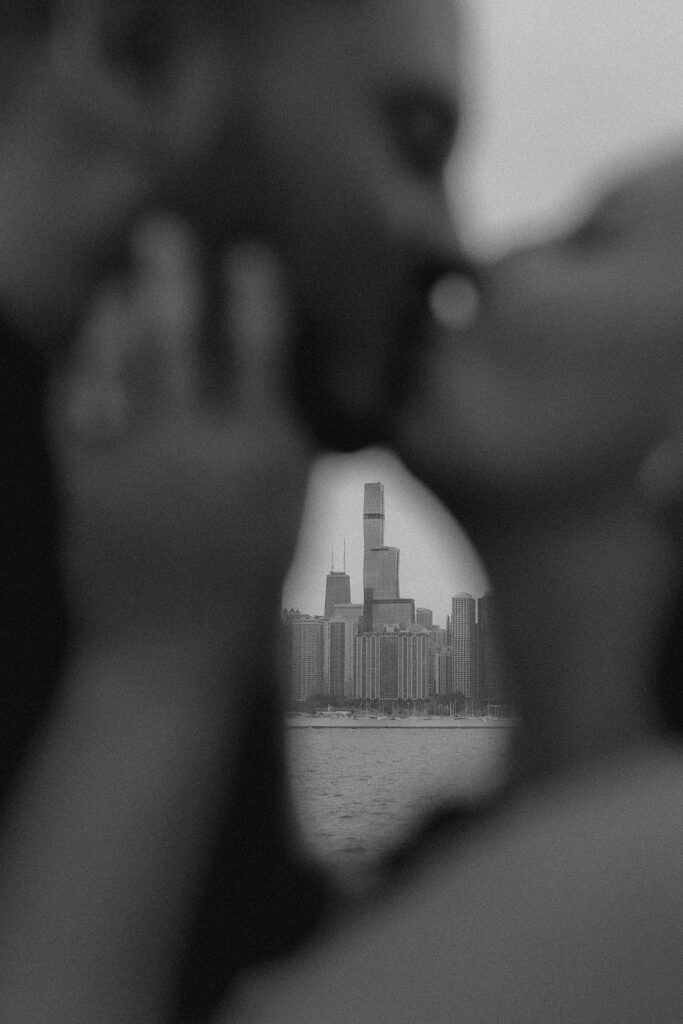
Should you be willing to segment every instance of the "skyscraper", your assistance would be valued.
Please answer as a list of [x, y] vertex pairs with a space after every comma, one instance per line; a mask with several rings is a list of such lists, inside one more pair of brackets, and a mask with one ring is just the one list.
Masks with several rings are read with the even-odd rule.
[[453, 692], [462, 694], [465, 698], [472, 699], [476, 697], [477, 678], [476, 669], [476, 601], [469, 593], [461, 593], [453, 597], [450, 636], [451, 655], [452, 659]]
[[384, 507], [384, 488], [381, 482], [365, 483], [364, 494], [363, 519], [364, 553], [363, 572], [363, 585], [364, 593], [368, 588], [374, 592], [377, 585], [378, 568], [376, 551], [384, 546], [384, 526], [385, 522]]
[[363, 589], [372, 591], [374, 599], [398, 599], [400, 595], [399, 580], [399, 549], [384, 546], [384, 527], [385, 523], [384, 504], [384, 488], [381, 482], [365, 484], [363, 521], [364, 539]]
[[433, 692], [437, 694], [448, 694], [452, 692], [452, 661], [451, 652], [447, 647], [444, 646], [433, 649]]
[[326, 619], [324, 625], [324, 660], [323, 675], [324, 683], [323, 692], [335, 696], [345, 696], [346, 692], [347, 630], [353, 631], [353, 624], [342, 620]]
[[301, 617], [292, 622], [291, 676], [292, 698], [297, 701], [305, 701], [310, 695], [323, 692], [323, 657], [324, 623], [322, 618]]
[[396, 600], [400, 598], [399, 575], [400, 552], [398, 548], [389, 547], [375, 548], [371, 553], [374, 557], [374, 578], [368, 577], [368, 586], [372, 588], [375, 600]]
[[363, 526], [364, 530], [364, 552], [384, 546], [384, 525], [385, 521], [384, 506], [384, 488], [381, 482], [365, 483], [364, 494]]
[[327, 575], [326, 583], [324, 617], [328, 619], [332, 617], [335, 605], [348, 605], [351, 601], [351, 590], [350, 577], [345, 571], [339, 572], [333, 570]]
[[363, 605], [341, 604], [335, 606], [331, 619], [325, 622], [324, 670], [325, 692], [335, 695], [350, 697], [354, 697], [354, 646], [358, 631], [358, 626], [363, 614]]

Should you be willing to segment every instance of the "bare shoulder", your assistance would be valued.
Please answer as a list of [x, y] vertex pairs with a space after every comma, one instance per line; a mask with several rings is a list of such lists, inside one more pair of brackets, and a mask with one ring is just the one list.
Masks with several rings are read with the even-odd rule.
[[379, 1024], [524, 1022], [528, 1024], [643, 1024], [674, 1024], [683, 1001], [683, 951], [683, 752], [661, 745], [526, 799], [457, 854], [446, 849], [424, 867], [421, 879], [373, 912], [362, 915], [300, 958], [250, 982], [240, 1000], [224, 1018], [225, 1024]]

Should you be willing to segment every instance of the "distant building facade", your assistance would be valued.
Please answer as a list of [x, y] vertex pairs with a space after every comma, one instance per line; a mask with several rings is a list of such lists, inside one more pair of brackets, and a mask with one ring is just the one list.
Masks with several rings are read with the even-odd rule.
[[461, 593], [452, 597], [452, 610], [450, 628], [450, 639], [452, 682], [452, 692], [463, 695], [466, 699], [476, 699], [477, 675], [476, 601], [469, 593]]
[[433, 648], [432, 659], [432, 691], [434, 694], [441, 695], [452, 693], [452, 678], [451, 653], [447, 646]]
[[356, 696], [363, 699], [398, 698], [398, 670], [399, 652], [398, 633], [367, 633], [359, 636], [356, 642]]
[[357, 623], [362, 619], [364, 608], [363, 604], [357, 604], [348, 603], [335, 605], [333, 611], [333, 618]]
[[349, 604], [335, 605], [332, 618], [325, 621], [323, 662], [324, 692], [336, 696], [352, 698], [354, 694], [354, 646], [363, 612], [363, 606]]
[[400, 568], [400, 549], [385, 546], [371, 549], [368, 556], [365, 575], [366, 581], [365, 586], [373, 592], [374, 600], [397, 600], [400, 596], [399, 572]]
[[323, 693], [338, 697], [346, 697], [347, 647], [347, 631], [352, 633], [353, 628], [351, 624], [342, 620], [325, 620], [324, 626], [323, 653]]
[[423, 608], [416, 608], [416, 622], [420, 625], [429, 630], [431, 630], [433, 625], [433, 613], [431, 609]]
[[405, 599], [387, 599], [373, 600], [371, 608], [372, 612], [372, 631], [380, 632], [390, 626], [396, 626], [403, 630], [415, 623], [415, 607], [413, 598]]
[[412, 633], [396, 631], [392, 632], [362, 634], [356, 640], [356, 680], [355, 693], [357, 698], [368, 699], [390, 699], [409, 700], [426, 699], [430, 696], [431, 639], [428, 633]]
[[351, 585], [349, 575], [345, 572], [336, 572], [333, 570], [327, 575], [326, 582], [324, 617], [328, 619], [332, 617], [335, 605], [342, 604], [350, 604], [351, 600]]
[[431, 635], [427, 632], [399, 633], [399, 698], [403, 700], [427, 700], [431, 694]]
[[324, 691], [323, 661], [324, 647], [324, 622], [322, 618], [302, 617], [291, 621], [291, 698], [296, 701], [305, 701], [308, 697]]
[[[448, 630], [438, 627], [433, 626], [431, 630], [433, 641], [433, 645], [436, 647], [448, 647]], [[449, 620], [449, 628], [450, 626], [450, 618]]]
[[363, 615], [363, 605], [353, 604], [336, 606], [334, 618], [339, 618], [346, 623], [345, 642], [345, 697], [353, 698], [355, 691], [354, 683], [355, 661], [355, 643], [360, 631]]

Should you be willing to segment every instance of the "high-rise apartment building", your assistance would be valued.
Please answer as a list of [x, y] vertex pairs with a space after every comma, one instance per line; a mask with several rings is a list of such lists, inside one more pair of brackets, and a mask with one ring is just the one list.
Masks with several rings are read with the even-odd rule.
[[335, 606], [332, 618], [325, 623], [324, 658], [324, 692], [339, 696], [354, 697], [354, 647], [359, 625], [363, 615], [363, 605], [341, 604]]
[[395, 699], [406, 700], [427, 699], [430, 694], [431, 660], [431, 636], [427, 633], [395, 632], [364, 634], [358, 637], [356, 644], [356, 697], [371, 699]]
[[347, 631], [352, 632], [352, 624], [341, 620], [326, 619], [324, 625], [323, 674], [324, 683], [322, 692], [333, 696], [346, 697], [347, 648]]
[[426, 632], [408, 632], [399, 634], [399, 698], [405, 700], [426, 700], [431, 694], [431, 635]]
[[452, 692], [461, 694], [468, 699], [475, 699], [477, 683], [476, 648], [476, 600], [469, 593], [462, 593], [452, 597], [452, 610], [450, 632], [451, 666], [452, 674]]
[[320, 618], [301, 617], [291, 622], [292, 636], [291, 661], [291, 689], [292, 699], [296, 701], [305, 701], [308, 697], [324, 691], [323, 666], [324, 640], [324, 620]]
[[433, 648], [432, 661], [432, 689], [435, 694], [447, 694], [452, 692], [452, 681], [451, 652], [447, 646]]
[[371, 633], [358, 636], [356, 644], [356, 697], [369, 699], [386, 698], [398, 698], [399, 637], [397, 633]]
[[324, 617], [328, 619], [332, 617], [335, 605], [351, 604], [351, 590], [350, 577], [345, 571], [339, 572], [332, 570], [327, 576], [326, 581], [325, 600]]

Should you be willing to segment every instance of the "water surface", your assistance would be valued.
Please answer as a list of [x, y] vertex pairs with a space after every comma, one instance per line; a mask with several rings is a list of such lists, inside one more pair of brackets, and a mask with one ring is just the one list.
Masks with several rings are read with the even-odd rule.
[[364, 874], [381, 854], [397, 844], [421, 816], [445, 799], [474, 797], [495, 787], [501, 776], [504, 757], [511, 729], [417, 728], [384, 729], [324, 728], [292, 728], [288, 730], [293, 787], [304, 833], [313, 850], [350, 878]]

